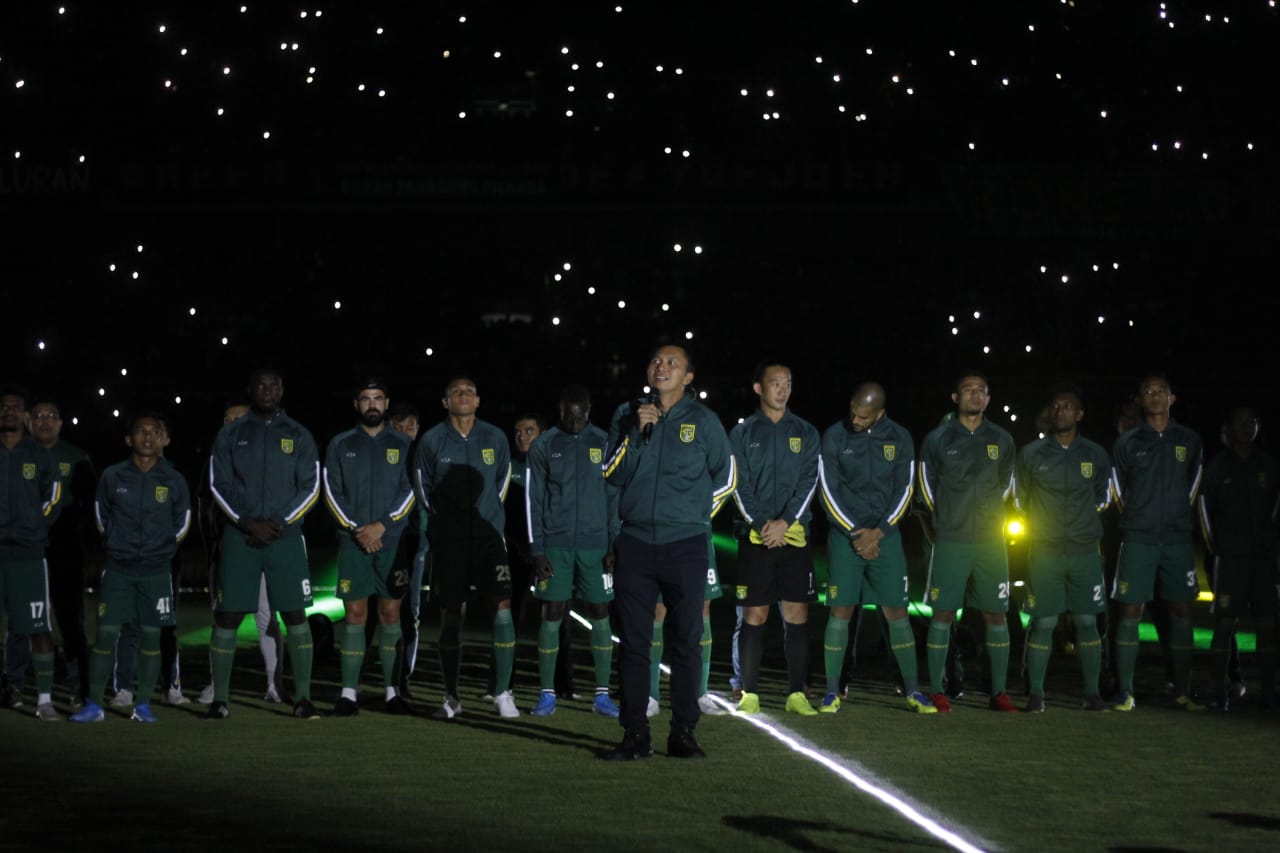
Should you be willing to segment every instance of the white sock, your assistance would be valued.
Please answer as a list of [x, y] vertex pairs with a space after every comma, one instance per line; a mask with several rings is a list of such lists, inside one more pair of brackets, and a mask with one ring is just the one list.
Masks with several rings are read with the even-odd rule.
[[357, 699], [357, 692], [355, 688], [344, 687], [341, 691], [341, 698], [350, 700], [354, 703]]

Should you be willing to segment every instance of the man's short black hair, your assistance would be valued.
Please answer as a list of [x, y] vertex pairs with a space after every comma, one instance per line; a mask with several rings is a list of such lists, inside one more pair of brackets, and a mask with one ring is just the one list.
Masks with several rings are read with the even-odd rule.
[[30, 396], [27, 390], [22, 386], [14, 384], [0, 386], [0, 397], [13, 396], [19, 397], [22, 401], [24, 410], [28, 409]]
[[650, 360], [655, 357], [660, 350], [667, 347], [679, 348], [684, 354], [687, 366], [686, 368], [687, 372], [696, 373], [694, 358], [692, 353], [688, 346], [683, 343], [675, 341], [671, 341], [658, 344], [653, 349], [650, 356]]
[[1085, 397], [1079, 386], [1069, 382], [1061, 382], [1054, 385], [1050, 390], [1050, 402], [1058, 396], [1063, 395], [1069, 395], [1075, 398], [1081, 409], [1083, 409], [1085, 404]]
[[388, 419], [394, 421], [403, 420], [409, 417], [413, 417], [420, 420], [420, 416], [418, 408], [411, 403], [394, 403], [388, 413]]
[[990, 391], [990, 382], [988, 376], [982, 371], [973, 369], [963, 371], [956, 375], [954, 380], [952, 389], [953, 393], [959, 393], [962, 384], [965, 379], [972, 377], [981, 379]]
[[752, 380], [753, 384], [762, 384], [769, 368], [774, 367], [780, 367], [786, 369], [790, 372], [791, 368], [782, 361], [775, 359], [764, 359], [757, 364], [754, 371]]
[[155, 420], [166, 434], [170, 434], [168, 419], [162, 414], [154, 410], [145, 410], [134, 414], [130, 417], [127, 423], [127, 434], [132, 434], [135, 430], [139, 422], [145, 419], [150, 419]]
[[562, 391], [560, 397], [561, 404], [570, 405], [577, 404], [586, 407], [590, 407], [591, 403], [591, 396], [589, 391], [585, 386], [578, 384], [572, 384], [565, 387]]
[[478, 383], [474, 380], [470, 374], [462, 373], [453, 376], [447, 381], [443, 388], [442, 396], [447, 397], [450, 388], [456, 384], [463, 382], [470, 384], [478, 390]]
[[535, 413], [526, 411], [517, 415], [512, 422], [514, 424], [524, 420], [531, 420], [535, 422], [540, 432], [545, 431], [548, 427], [548, 423], [542, 415]]

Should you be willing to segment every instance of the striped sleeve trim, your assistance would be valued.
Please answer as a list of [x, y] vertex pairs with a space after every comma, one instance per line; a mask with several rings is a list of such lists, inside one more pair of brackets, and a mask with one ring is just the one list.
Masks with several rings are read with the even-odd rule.
[[214, 458], [211, 455], [209, 465], [209, 482], [210, 490], [217, 504], [233, 523], [238, 524], [240, 517], [232, 508], [230, 504], [219, 490], [215, 472]]
[[927, 507], [931, 512], [935, 507], [935, 500], [929, 482], [927, 474], [927, 463], [922, 460], [919, 464], [919, 477], [921, 493]]
[[181, 525], [176, 534], [176, 542], [181, 543], [190, 531], [191, 521], [191, 511], [189, 509], [184, 512]]
[[62, 489], [60, 480], [55, 477], [49, 500], [42, 507], [42, 512], [45, 517], [49, 516], [62, 497]]
[[389, 514], [393, 521], [399, 521], [406, 517], [412, 509], [416, 499], [411, 490], [402, 503], [393, 509]]
[[909, 481], [899, 502], [890, 514], [888, 524], [896, 526], [907, 513], [910, 505], [910, 501], [914, 491], [914, 466], [912, 466], [909, 476]]
[[505, 476], [499, 488], [499, 501], [505, 503], [512, 477], [511, 464], [508, 463]]
[[319, 498], [321, 477], [320, 474], [320, 464], [317, 460], [315, 464], [315, 475], [314, 484], [310, 492], [296, 509], [285, 517], [285, 523], [290, 524], [294, 523], [301, 519], [311, 508]]
[[326, 504], [335, 518], [341, 526], [347, 529], [354, 529], [358, 525], [342, 509], [337, 500], [329, 476], [330, 470], [327, 466], [323, 470], [324, 492]]
[[1196, 475], [1191, 485], [1189, 496], [1189, 501], [1190, 505], [1194, 506], [1203, 474], [1203, 465], [1197, 466]]
[[603, 475], [607, 478], [611, 476], [624, 458], [629, 446], [630, 437], [628, 436], [618, 445], [610, 459], [606, 461], [602, 467]]
[[834, 491], [826, 479], [825, 466], [821, 457], [819, 457], [819, 481], [823, 503], [831, 517], [847, 532], [851, 532], [855, 527], [853, 520], [839, 507], [835, 500]]

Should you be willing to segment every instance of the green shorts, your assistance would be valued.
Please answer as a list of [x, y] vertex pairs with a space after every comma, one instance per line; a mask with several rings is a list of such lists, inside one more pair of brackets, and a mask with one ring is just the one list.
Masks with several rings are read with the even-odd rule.
[[492, 603], [510, 599], [512, 592], [511, 571], [504, 542], [500, 536], [479, 539], [458, 539], [440, 538], [432, 542], [432, 555], [430, 584], [432, 597], [444, 608], [453, 608], [470, 600], [473, 587], [482, 600]]
[[381, 550], [371, 554], [354, 547], [340, 547], [338, 554], [338, 576], [336, 594], [342, 601], [361, 600], [373, 595], [386, 599], [401, 599], [407, 591], [411, 566], [397, 560], [398, 543], [397, 539], [390, 542], [384, 541], [384, 546]]
[[1007, 552], [1004, 543], [969, 543], [939, 542], [935, 546], [930, 565], [927, 587], [927, 603], [936, 610], [955, 611], [964, 606], [974, 606], [985, 613], [1007, 613], [1010, 595]]
[[17, 635], [38, 635], [51, 633], [51, 608], [47, 565], [44, 559], [39, 557], [21, 557], [8, 559], [0, 563], [0, 612], [8, 614], [8, 630]]
[[896, 535], [881, 540], [881, 553], [875, 560], [866, 560], [855, 552], [848, 536], [833, 529], [828, 538], [828, 582], [826, 602], [829, 607], [844, 607], [862, 604], [873, 604], [884, 607], [903, 608], [908, 605], [908, 586], [907, 567], [900, 536]]
[[540, 601], [565, 602], [575, 597], [586, 603], [606, 603], [614, 600], [613, 575], [604, 571], [603, 561], [608, 552], [604, 549], [577, 549], [552, 547], [546, 549], [545, 555], [553, 568], [553, 577], [536, 582], [533, 596]]
[[1105, 611], [1105, 588], [1101, 550], [1078, 553], [1064, 553], [1054, 548], [1032, 544], [1029, 553], [1029, 587], [1022, 610], [1034, 618], [1051, 617], [1067, 611], [1077, 614], [1096, 614]]
[[1214, 570], [1214, 597], [1213, 613], [1220, 618], [1236, 618], [1250, 614], [1258, 616], [1275, 616], [1280, 610], [1280, 597], [1278, 593], [1279, 578], [1277, 568], [1277, 560], [1275, 556], [1222, 556], [1215, 559]]
[[126, 573], [117, 565], [108, 562], [102, 573], [98, 610], [98, 624], [118, 626], [135, 621], [141, 627], [166, 627], [175, 625], [175, 602], [173, 593], [172, 574], [167, 567], [156, 573], [139, 575]]
[[229, 524], [223, 531], [221, 561], [215, 596], [215, 612], [250, 613], [257, 612], [262, 581], [265, 576], [269, 603], [272, 610], [286, 613], [304, 610], [312, 604], [312, 592], [305, 543], [301, 536], [291, 536], [280, 539], [263, 548], [249, 547], [243, 533]]
[[1123, 603], [1144, 603], [1154, 599], [1158, 581], [1159, 596], [1162, 600], [1174, 602], [1192, 602], [1198, 598], [1198, 584], [1191, 544], [1155, 545], [1125, 541], [1120, 546], [1112, 598]]

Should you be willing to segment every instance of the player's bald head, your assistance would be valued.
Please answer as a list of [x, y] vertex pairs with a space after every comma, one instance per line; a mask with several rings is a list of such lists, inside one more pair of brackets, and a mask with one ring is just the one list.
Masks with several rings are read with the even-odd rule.
[[857, 387], [850, 400], [851, 404], [860, 407], [868, 407], [878, 410], [884, 409], [886, 400], [884, 388], [878, 382], [864, 382]]

